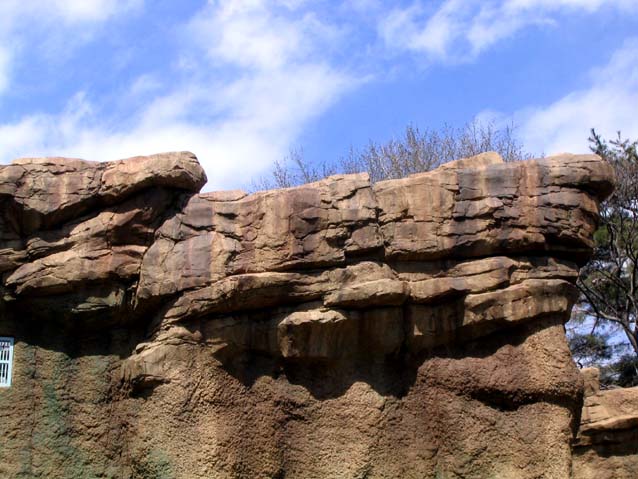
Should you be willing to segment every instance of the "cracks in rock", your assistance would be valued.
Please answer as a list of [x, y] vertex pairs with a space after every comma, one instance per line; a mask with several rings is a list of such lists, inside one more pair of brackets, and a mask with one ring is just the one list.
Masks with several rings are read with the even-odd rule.
[[565, 394], [537, 393], [532, 393], [510, 392], [497, 389], [487, 388], [476, 388], [465, 394], [457, 391], [451, 391], [456, 394], [477, 401], [490, 408], [502, 413], [514, 412], [527, 406], [542, 403], [558, 406], [569, 410], [573, 410], [576, 399], [573, 395]]

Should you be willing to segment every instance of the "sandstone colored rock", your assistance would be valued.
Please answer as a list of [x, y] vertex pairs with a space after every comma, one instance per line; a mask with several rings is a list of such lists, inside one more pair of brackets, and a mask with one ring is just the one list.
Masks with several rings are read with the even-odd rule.
[[367, 175], [339, 175], [299, 187], [249, 194], [239, 191], [196, 194], [206, 179], [192, 153], [172, 153], [105, 163], [54, 158], [19, 160], [0, 169], [0, 335], [16, 339], [13, 385], [0, 391], [0, 477], [121, 478], [487, 478], [569, 478], [572, 470], [571, 442], [582, 401], [583, 382], [567, 348], [563, 327], [575, 299], [577, 270], [590, 255], [601, 202], [613, 188], [612, 168], [594, 155], [569, 155], [505, 164], [495, 152], [459, 160], [427, 173], [371, 184]]
[[584, 406], [582, 411], [580, 428], [574, 446], [574, 479], [626, 479], [635, 478], [638, 471], [638, 387], [599, 390], [599, 372], [595, 367], [582, 370], [586, 385]]

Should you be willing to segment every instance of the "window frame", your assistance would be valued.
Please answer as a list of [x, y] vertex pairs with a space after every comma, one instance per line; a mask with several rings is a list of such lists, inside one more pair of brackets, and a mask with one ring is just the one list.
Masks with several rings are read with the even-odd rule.
[[0, 365], [6, 365], [7, 369], [6, 376], [6, 381], [2, 383], [2, 376], [0, 376], [0, 388], [7, 388], [11, 387], [12, 381], [13, 358], [14, 348], [15, 341], [13, 337], [0, 337], [0, 344], [4, 345], [8, 342], [8, 353], [5, 360], [3, 353], [0, 353]]

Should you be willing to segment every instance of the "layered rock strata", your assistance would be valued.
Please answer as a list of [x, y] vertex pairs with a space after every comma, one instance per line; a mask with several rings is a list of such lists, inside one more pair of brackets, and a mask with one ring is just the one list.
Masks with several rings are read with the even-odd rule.
[[54, 158], [21, 160], [0, 168], [0, 336], [15, 337], [13, 385], [0, 391], [0, 477], [121, 478], [413, 478], [568, 478], [571, 473], [571, 443], [582, 401], [582, 380], [567, 349], [563, 327], [577, 294], [574, 285], [579, 266], [590, 256], [600, 201], [612, 192], [612, 169], [595, 155], [566, 155], [509, 164], [492, 152], [450, 163], [428, 173], [371, 184], [366, 174], [336, 176], [300, 187], [248, 194], [238, 191], [197, 194], [206, 177], [191, 153], [175, 153], [104, 163]]
[[574, 479], [634, 479], [638, 474], [638, 387], [600, 390], [599, 381], [599, 372], [595, 367], [582, 370], [585, 377], [585, 398], [578, 435], [574, 444]]

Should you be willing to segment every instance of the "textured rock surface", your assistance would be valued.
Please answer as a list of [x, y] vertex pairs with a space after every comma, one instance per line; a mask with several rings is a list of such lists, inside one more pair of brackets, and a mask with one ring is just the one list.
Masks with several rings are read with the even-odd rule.
[[579, 265], [590, 255], [599, 202], [612, 191], [612, 170], [595, 155], [566, 155], [505, 165], [494, 152], [450, 163], [428, 173], [371, 185], [367, 175], [335, 176], [310, 185], [249, 195], [239, 191], [196, 194], [206, 178], [192, 154], [176, 153], [98, 164], [79, 160], [28, 159], [0, 168], [0, 335], [16, 337], [13, 386], [0, 391], [0, 476], [32, 478], [284, 478], [568, 478], [571, 473], [571, 443], [582, 401], [583, 382], [571, 359], [562, 329], [576, 295], [574, 284]]
[[633, 479], [638, 477], [638, 387], [600, 391], [598, 385], [598, 370], [594, 368], [583, 370], [586, 385], [584, 405], [581, 418], [581, 423], [574, 447], [574, 479]]

